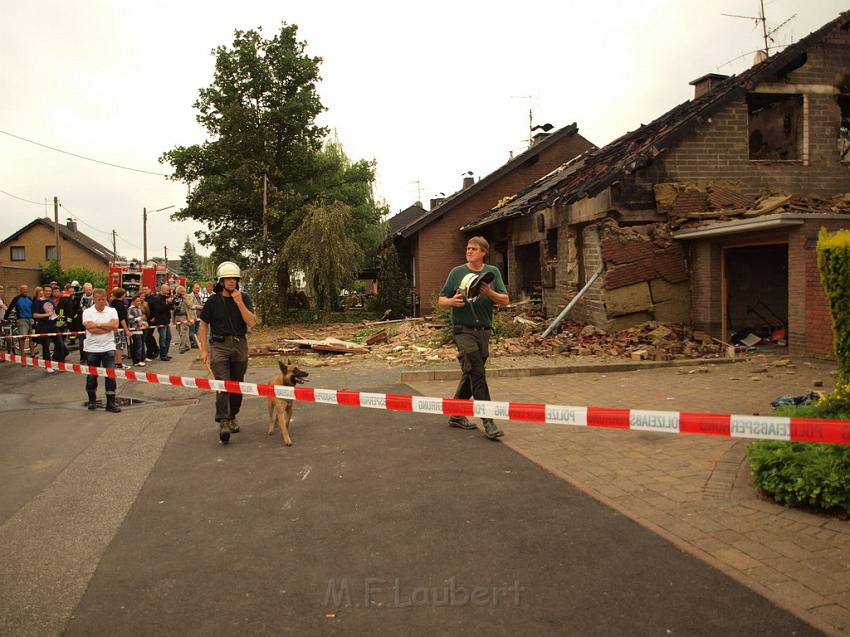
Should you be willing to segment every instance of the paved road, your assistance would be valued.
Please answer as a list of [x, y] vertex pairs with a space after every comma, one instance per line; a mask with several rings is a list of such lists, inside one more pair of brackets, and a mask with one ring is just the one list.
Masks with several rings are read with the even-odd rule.
[[[81, 379], [0, 366], [0, 389], [25, 396], [0, 403], [0, 427], [6, 443], [0, 451], [0, 475], [9, 491], [0, 502], [0, 596], [0, 634], [284, 634], [555, 634], [806, 635], [818, 632], [739, 584], [480, 433], [450, 429], [437, 417], [298, 403], [291, 449], [265, 434], [263, 402], [247, 399], [240, 432], [229, 447], [219, 447], [210, 420], [212, 396], [182, 404], [128, 409], [119, 417], [99, 412], [92, 418], [72, 400], [58, 410], [50, 403], [77, 390]], [[398, 371], [358, 373], [347, 369], [314, 371], [312, 385], [404, 393], [408, 388], [386, 384]], [[148, 398], [167, 398], [166, 388], [145, 387]], [[264, 379], [268, 371], [252, 370], [252, 380]]]

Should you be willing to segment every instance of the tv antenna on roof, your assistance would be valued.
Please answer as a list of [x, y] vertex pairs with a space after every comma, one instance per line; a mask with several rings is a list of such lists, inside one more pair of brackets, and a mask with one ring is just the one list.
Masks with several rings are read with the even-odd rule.
[[511, 98], [516, 99], [528, 99], [529, 103], [528, 114], [528, 136], [527, 141], [529, 148], [532, 143], [532, 136], [533, 118], [532, 105], [533, 95], [525, 95], [523, 96], [511, 96]]
[[[746, 16], [734, 14], [721, 14], [722, 16], [751, 20], [755, 22], [756, 28], [760, 25], [762, 29], [762, 35], [764, 42], [764, 47], [763, 51], [765, 58], [770, 56], [772, 49], [776, 49], [783, 45], [775, 45], [773, 35], [795, 18], [797, 14], [792, 15], [777, 26], [768, 30], [764, 8], [764, 0], [759, 0], [759, 7], [760, 11], [758, 16]], [[729, 61], [720, 66], [724, 66], [751, 53], [758, 53], [758, 51], [751, 51]]]

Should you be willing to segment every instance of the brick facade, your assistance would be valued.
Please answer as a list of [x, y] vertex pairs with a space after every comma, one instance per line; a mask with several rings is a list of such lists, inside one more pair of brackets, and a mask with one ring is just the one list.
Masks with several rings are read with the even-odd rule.
[[[46, 251], [46, 246], [55, 246], [55, 236], [53, 230], [40, 223], [34, 225], [16, 238], [0, 245], [0, 263], [7, 265], [34, 268], [47, 264]], [[60, 235], [61, 249], [61, 263], [64, 269], [71, 267], [86, 267], [98, 272], [106, 272], [108, 267], [106, 262], [74, 242]], [[11, 247], [23, 247], [25, 251], [25, 261], [13, 261], [11, 257]]]
[[[575, 134], [564, 138], [541, 151], [535, 161], [526, 161], [453, 207], [442, 216], [426, 225], [409, 239], [409, 253], [416, 255], [416, 285], [422, 314], [430, 312], [436, 304], [436, 299], [450, 269], [464, 261], [465, 248], [468, 237], [459, 231], [460, 227], [474, 220], [495, 206], [504, 197], [516, 194], [541, 177], [547, 174], [573, 157], [591, 148], [592, 144], [579, 135]], [[482, 233], [492, 245], [499, 238], [487, 228]], [[515, 293], [516, 289], [511, 287], [516, 280], [516, 272], [509, 273], [509, 292]], [[509, 254], [509, 268], [516, 265], [512, 250]]]

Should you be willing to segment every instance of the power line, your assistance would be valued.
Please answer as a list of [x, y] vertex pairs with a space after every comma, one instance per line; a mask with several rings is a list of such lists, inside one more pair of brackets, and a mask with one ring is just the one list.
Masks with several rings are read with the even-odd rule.
[[60, 202], [59, 205], [62, 208], [72, 216], [75, 220], [80, 222], [84, 225], [90, 228], [95, 231], [108, 236], [111, 235], [111, 232], [106, 232], [97, 228], [81, 219], [78, 215], [69, 210], [64, 204]]
[[6, 131], [0, 130], [1, 133], [26, 142], [61, 153], [89, 161], [121, 169], [158, 176], [169, 177], [170, 175], [142, 169], [133, 168], [104, 161], [81, 155], [54, 147], [29, 139], [20, 136]]
[[0, 190], [0, 193], [4, 194], [15, 199], [28, 203], [41, 206], [43, 206], [46, 204], [43, 202], [37, 202], [26, 199], [15, 195], [4, 190]]

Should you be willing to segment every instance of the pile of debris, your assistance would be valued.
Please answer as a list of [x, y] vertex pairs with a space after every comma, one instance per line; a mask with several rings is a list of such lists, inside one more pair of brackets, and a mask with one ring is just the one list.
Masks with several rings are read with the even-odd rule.
[[[725, 356], [725, 346], [705, 332], [695, 331], [686, 326], [652, 321], [625, 330], [609, 333], [591, 325], [566, 322], [559, 327], [560, 331], [544, 340], [540, 336], [548, 322], [537, 317], [531, 318], [517, 308], [512, 311], [500, 311], [500, 320], [517, 328], [517, 336], [491, 338], [490, 356], [591, 356], [637, 360], [669, 360], [679, 358], [709, 358]], [[301, 335], [309, 330], [301, 325], [300, 331], [278, 336], [272, 342], [252, 347], [252, 356], [278, 356], [311, 355], [321, 356], [322, 364], [345, 365], [359, 355], [382, 361], [391, 366], [412, 366], [437, 362], [455, 362], [457, 354], [453, 342], [446, 335], [446, 325], [434, 320], [420, 318], [342, 326], [327, 326], [310, 332], [311, 339]], [[331, 332], [346, 339], [334, 337]]]
[[769, 214], [789, 213], [828, 214], [850, 214], [850, 192], [827, 199], [778, 193], [767, 193], [757, 198], [741, 193], [738, 183], [715, 182], [711, 183], [671, 184], [656, 184], [655, 189], [656, 201], [659, 211], [669, 214], [671, 226], [677, 229], [698, 227], [708, 222], [756, 217]]
[[687, 326], [675, 324], [666, 324], [650, 321], [641, 325], [617, 332], [609, 333], [594, 326], [571, 323], [563, 324], [559, 333], [542, 341], [536, 335], [500, 340], [491, 346], [491, 353], [506, 355], [523, 355], [527, 354], [548, 355], [597, 356], [621, 358], [627, 357], [633, 360], [671, 360], [677, 358], [708, 358], [725, 356], [724, 346], [704, 332], [693, 331]]

